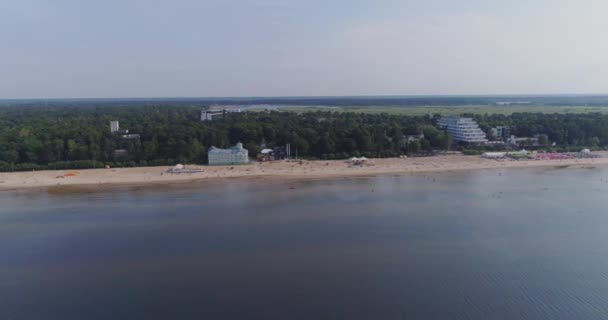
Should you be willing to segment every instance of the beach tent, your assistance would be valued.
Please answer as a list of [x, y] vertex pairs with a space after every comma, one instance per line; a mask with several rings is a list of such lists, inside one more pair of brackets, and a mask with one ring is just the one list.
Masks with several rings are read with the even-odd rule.
[[359, 158], [355, 157], [351, 158], [347, 161], [354, 165], [366, 165], [370, 163], [368, 158], [364, 157]]
[[486, 152], [481, 155], [483, 158], [492, 159], [498, 159], [503, 158], [507, 155], [506, 154], [505, 152]]

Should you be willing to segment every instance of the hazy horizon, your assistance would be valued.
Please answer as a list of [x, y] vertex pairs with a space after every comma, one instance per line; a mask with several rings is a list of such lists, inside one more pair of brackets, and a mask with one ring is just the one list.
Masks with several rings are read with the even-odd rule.
[[205, 99], [203, 100], [224, 99], [318, 99], [339, 99], [343, 98], [362, 99], [369, 98], [380, 99], [401, 98], [403, 99], [428, 98], [506, 98], [510, 97], [517, 98], [538, 97], [536, 98], [549, 97], [608, 97], [608, 93], [553, 93], [545, 94], [541, 93], [537, 94], [490, 94], [417, 94], [393, 95], [389, 94], [385, 95], [328, 95], [324, 96], [314, 95], [297, 96], [299, 95], [273, 96], [178, 96], [131, 96], [81, 97], [41, 97], [29, 98], [25, 97], [13, 98], [8, 98], [0, 97], [0, 101], [23, 100], [118, 100], [143, 100], [147, 99], [158, 100], [178, 100], [182, 99], [186, 100]]
[[491, 3], [479, 0], [449, 1], [445, 0], [413, 1], [384, 0], [326, 1], [279, 0], [226, 1], [214, 0], [143, 1], [139, 0], [98, 2], [23, 0], [18, 2], [0, 2], [0, 72], [0, 99], [59, 99], [279, 97], [440, 96], [602, 95], [607, 92], [608, 46], [602, 40], [608, 25], [603, 13], [608, 9], [608, 3], [597, 0], [567, 1], [532, 0]]

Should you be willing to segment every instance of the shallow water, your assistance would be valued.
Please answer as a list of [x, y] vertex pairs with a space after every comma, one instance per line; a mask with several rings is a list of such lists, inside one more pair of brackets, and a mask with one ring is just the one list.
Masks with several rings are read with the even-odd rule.
[[0, 192], [0, 319], [409, 319], [608, 319], [608, 171], [604, 169], [553, 169], [518, 169], [300, 182], [234, 181], [140, 188], [122, 187], [96, 192]]

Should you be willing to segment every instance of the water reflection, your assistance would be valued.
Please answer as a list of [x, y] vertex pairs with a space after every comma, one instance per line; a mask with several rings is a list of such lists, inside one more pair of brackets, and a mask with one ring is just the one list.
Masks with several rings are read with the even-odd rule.
[[64, 319], [202, 318], [293, 319], [375, 318], [502, 319], [546, 319], [603, 318], [608, 307], [608, 243], [604, 232], [607, 183], [605, 169], [553, 169], [494, 170], [470, 172], [313, 181], [234, 181], [136, 188], [125, 186], [100, 190], [0, 193], [0, 307], [0, 318], [21, 319], [59, 318]]

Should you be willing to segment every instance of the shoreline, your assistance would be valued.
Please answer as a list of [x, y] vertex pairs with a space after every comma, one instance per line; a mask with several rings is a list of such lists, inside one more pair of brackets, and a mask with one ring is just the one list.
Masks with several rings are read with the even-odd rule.
[[[192, 165], [187, 168], [201, 169], [201, 172], [172, 174], [167, 172], [168, 167], [149, 167], [73, 170], [53, 170], [45, 171], [0, 173], [0, 192], [56, 188], [66, 189], [95, 187], [106, 188], [114, 186], [140, 186], [189, 183], [207, 181], [211, 182], [230, 179], [279, 180], [315, 180], [364, 177], [383, 175], [401, 175], [417, 173], [432, 173], [515, 168], [551, 167], [562, 168], [573, 167], [608, 166], [608, 153], [602, 153], [603, 157], [588, 159], [544, 160], [500, 160], [484, 159], [478, 156], [452, 155], [404, 159], [398, 158], [372, 159], [374, 166], [353, 166], [342, 160], [312, 160], [267, 162], [236, 166], [208, 166]], [[76, 175], [68, 176], [71, 172]]]

